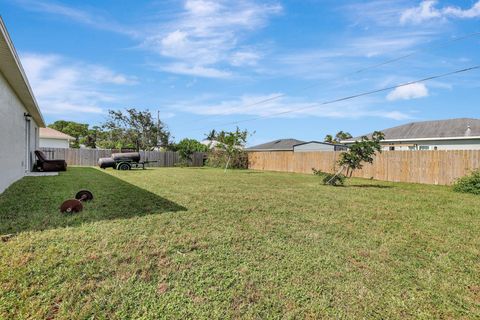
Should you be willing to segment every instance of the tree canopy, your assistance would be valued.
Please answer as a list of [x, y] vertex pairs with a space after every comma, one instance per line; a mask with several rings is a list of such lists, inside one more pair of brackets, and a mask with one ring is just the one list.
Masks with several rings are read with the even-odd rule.
[[71, 136], [76, 139], [71, 143], [70, 147], [75, 148], [79, 148], [81, 143], [82, 143], [81, 139], [86, 136], [87, 136], [88, 132], [88, 124], [79, 123], [72, 121], [59, 120], [47, 126], [56, 130]]
[[90, 148], [119, 149], [126, 148], [140, 150], [151, 150], [157, 147], [161, 147], [167, 149], [171, 148], [171, 134], [164, 123], [154, 118], [149, 110], [139, 111], [134, 108], [131, 108], [124, 111], [109, 110], [106, 122], [99, 126], [94, 126], [90, 129], [88, 124], [79, 123], [71, 121], [59, 120], [48, 126], [49, 127], [69, 135], [75, 138], [70, 147], [77, 148], [82, 144]]
[[182, 139], [179, 143], [175, 144], [175, 148], [179, 153], [180, 156], [182, 160], [187, 161], [191, 161], [192, 159], [192, 155], [196, 152], [204, 152], [208, 151], [208, 147], [205, 145], [194, 139], [190, 139], [186, 138]]
[[384, 140], [384, 134], [379, 131], [375, 131], [372, 135], [371, 140], [366, 136], [362, 136], [360, 140], [355, 142], [349, 147], [348, 151], [341, 154], [338, 162], [340, 166], [347, 168], [347, 175], [351, 175], [354, 170], [362, 168], [364, 163], [373, 163], [373, 157], [376, 152], [381, 152], [381, 140]]
[[350, 133], [342, 131], [340, 131], [333, 137], [332, 135], [328, 134], [325, 136], [324, 141], [325, 142], [336, 144], [339, 144], [342, 140], [346, 140], [352, 138], [352, 136]]
[[109, 118], [101, 127], [108, 132], [104, 137], [110, 148], [130, 148], [138, 150], [151, 150], [157, 147], [169, 148], [171, 135], [166, 126], [162, 121], [156, 122], [149, 110], [139, 111], [134, 108], [131, 108], [124, 111], [108, 110]]
[[226, 156], [225, 171], [227, 170], [231, 160], [236, 157], [241, 153], [242, 153], [247, 141], [248, 135], [248, 130], [241, 130], [237, 127], [235, 131], [221, 131], [217, 132], [213, 130], [207, 135], [210, 139], [208, 140], [213, 140], [217, 142], [215, 148], [222, 150]]

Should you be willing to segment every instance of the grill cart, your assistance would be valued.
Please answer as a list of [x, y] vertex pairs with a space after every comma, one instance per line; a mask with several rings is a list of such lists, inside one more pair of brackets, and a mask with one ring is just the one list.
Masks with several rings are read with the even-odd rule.
[[146, 164], [158, 161], [149, 161], [147, 160], [141, 161], [141, 157], [139, 152], [131, 152], [127, 153], [115, 153], [109, 158], [99, 158], [98, 163], [99, 167], [103, 169], [109, 168], [113, 168], [117, 170], [129, 170], [133, 168], [140, 168], [145, 169], [145, 164]]

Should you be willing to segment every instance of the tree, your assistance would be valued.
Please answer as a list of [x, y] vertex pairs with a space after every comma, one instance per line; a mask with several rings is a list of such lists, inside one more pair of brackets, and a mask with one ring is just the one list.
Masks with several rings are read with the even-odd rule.
[[[242, 153], [247, 140], [248, 134], [248, 130], [241, 130], [237, 127], [235, 131], [230, 132], [222, 130], [214, 135], [211, 140], [214, 140], [218, 142], [215, 147], [222, 150], [225, 154], [227, 158], [225, 166], [225, 172], [227, 170], [231, 160], [235, 157]], [[214, 132], [214, 130], [211, 131]]]
[[381, 152], [381, 146], [380, 141], [384, 139], [384, 134], [376, 130], [372, 135], [371, 140], [366, 136], [362, 136], [360, 140], [355, 142], [349, 147], [348, 151], [341, 154], [338, 163], [342, 168], [342, 170], [347, 169], [346, 175], [350, 177], [354, 170], [362, 168], [364, 163], [373, 163], [373, 157], [376, 152]]
[[59, 120], [52, 124], [48, 125], [48, 127], [56, 130], [71, 136], [76, 140], [70, 144], [72, 148], [79, 148], [81, 140], [83, 137], [87, 136], [88, 132], [88, 124], [84, 124], [71, 121]]
[[206, 139], [210, 141], [211, 141], [215, 140], [216, 136], [216, 134], [217, 134], [215, 129], [213, 129], [207, 134], [206, 135]]
[[175, 145], [175, 147], [178, 151], [182, 160], [186, 162], [188, 162], [192, 160], [192, 155], [196, 152], [205, 152], [209, 149], [208, 148], [207, 146], [194, 139], [191, 139], [185, 138]]
[[125, 109], [125, 112], [121, 111], [109, 110], [109, 119], [104, 123], [103, 128], [107, 129], [110, 142], [117, 148], [132, 148], [138, 150], [151, 150], [156, 147], [161, 146], [166, 148], [171, 144], [170, 140], [171, 136], [165, 124], [159, 120], [159, 123], [156, 122], [149, 110], [143, 111], [137, 111], [135, 108]]
[[[318, 176], [322, 177], [324, 184], [335, 185], [343, 185], [346, 178], [352, 176], [354, 170], [363, 168], [364, 163], [373, 163], [375, 152], [381, 152], [381, 146], [380, 142], [384, 139], [384, 133], [375, 130], [370, 140], [367, 136], [362, 136], [360, 140], [356, 141], [349, 147], [348, 151], [341, 153], [337, 163], [340, 165], [340, 170], [334, 174], [330, 173], [322, 172], [313, 168], [313, 173]], [[347, 169], [346, 175], [342, 174]]]
[[334, 143], [334, 140], [332, 135], [329, 134], [325, 136], [324, 141], [325, 142], [330, 143]]
[[342, 142], [340, 141], [346, 140], [352, 138], [352, 136], [351, 134], [347, 132], [340, 131], [335, 135], [335, 139], [334, 140], [338, 143]]
[[97, 148], [97, 141], [101, 141], [102, 137], [102, 133], [105, 137], [105, 133], [103, 132], [101, 127], [97, 126], [93, 126], [92, 129], [88, 129], [86, 135], [82, 138], [80, 142], [84, 145], [89, 148]]
[[339, 144], [342, 140], [346, 140], [352, 138], [352, 136], [349, 132], [338, 131], [334, 138], [333, 136], [329, 134], [325, 136], [324, 141], [325, 142], [331, 143], [334, 144]]

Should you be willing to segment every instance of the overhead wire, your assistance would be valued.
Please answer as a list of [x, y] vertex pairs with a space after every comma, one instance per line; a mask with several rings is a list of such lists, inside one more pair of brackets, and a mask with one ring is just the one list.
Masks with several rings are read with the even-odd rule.
[[[336, 81], [344, 79], [350, 76], [358, 74], [369, 70], [374, 69], [409, 58], [416, 55], [433, 49], [437, 49], [444, 48], [449, 46], [453, 43], [474, 37], [480, 36], [480, 32], [475, 32], [468, 34], [454, 38], [450, 40], [442, 42], [434, 47], [431, 47], [426, 49], [413, 51], [413, 52], [390, 59], [365, 67], [332, 79], [329, 81]], [[247, 108], [262, 104], [276, 100], [287, 96], [287, 93], [281, 93], [268, 98], [257, 101], [249, 104], [241, 105], [240, 108]], [[316, 83], [311, 85], [301, 88], [296, 92], [302, 92], [315, 87], [321, 85], [321, 83]], [[265, 116], [258, 117], [255, 119], [260, 119], [272, 117], [282, 114], [286, 112], [281, 112], [279, 113], [272, 114]], [[197, 122], [196, 120], [191, 122]], [[289, 111], [285, 113], [289, 113]]]
[[[430, 76], [420, 79], [403, 83], [397, 85], [385, 87], [352, 95], [339, 98], [322, 102], [312, 104], [304, 107], [280, 112], [268, 115], [269, 116], [262, 116], [246, 119], [230, 122], [224, 123], [216, 126], [223, 126], [234, 125], [246, 122], [254, 121], [286, 114], [293, 113], [310, 109], [317, 108], [321, 106], [340, 102], [357, 98], [378, 93], [393, 90], [397, 88], [408, 86], [413, 84], [426, 82], [432, 80], [449, 76], [479, 69], [480, 69], [480, 65], [476, 65], [471, 67], [470, 67], [449, 72], [441, 74]], [[205, 126], [204, 128], [192, 129], [196, 131], [208, 129]]]

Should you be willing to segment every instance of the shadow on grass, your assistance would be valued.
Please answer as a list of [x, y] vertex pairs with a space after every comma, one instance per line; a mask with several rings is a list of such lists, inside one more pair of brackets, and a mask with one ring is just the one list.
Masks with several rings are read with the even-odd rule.
[[[186, 208], [153, 193], [133, 185], [122, 180], [93, 168], [72, 167], [58, 176], [42, 177], [26, 177], [12, 185], [0, 197], [0, 235], [25, 231], [35, 231], [70, 226], [74, 226], [95, 221], [115, 219], [125, 219], [138, 216], [168, 212], [186, 211]], [[73, 197], [80, 189], [89, 189], [94, 195], [94, 200], [84, 204], [84, 209], [81, 213], [67, 214], [60, 214], [59, 209], [62, 202]]]

